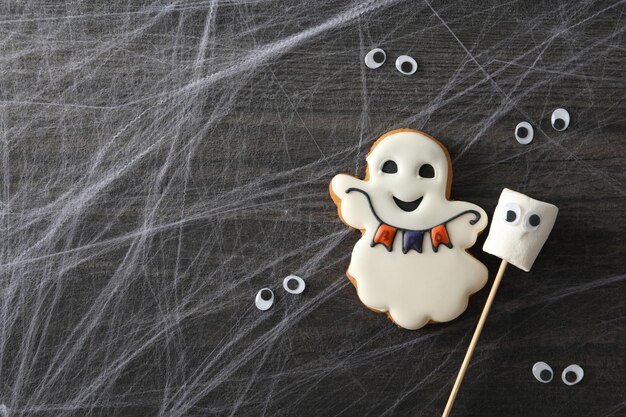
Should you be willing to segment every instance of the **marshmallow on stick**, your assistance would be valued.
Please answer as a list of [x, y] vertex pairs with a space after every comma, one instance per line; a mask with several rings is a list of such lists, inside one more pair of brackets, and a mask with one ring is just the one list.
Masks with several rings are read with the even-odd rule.
[[553, 228], [559, 209], [554, 205], [533, 199], [523, 194], [505, 188], [501, 194], [499, 201], [494, 213], [489, 233], [482, 250], [503, 259], [495, 279], [486, 303], [471, 341], [444, 411], [442, 417], [449, 417], [456, 397], [477, 343], [506, 268], [509, 263], [527, 272], [531, 269], [539, 253]]
[[554, 205], [533, 199], [523, 194], [505, 188], [501, 194], [499, 201], [494, 213], [488, 237], [483, 247], [484, 251], [496, 256], [525, 271], [529, 272], [552, 229], [556, 220], [558, 208]]

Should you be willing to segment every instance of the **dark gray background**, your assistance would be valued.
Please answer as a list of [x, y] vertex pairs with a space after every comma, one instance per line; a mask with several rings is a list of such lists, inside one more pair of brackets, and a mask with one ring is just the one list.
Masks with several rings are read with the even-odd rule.
[[[1, 211], [0, 401], [9, 415], [189, 416], [440, 416], [488, 290], [473, 296], [466, 312], [455, 321], [409, 332], [363, 307], [344, 274], [358, 234], [341, 224], [326, 187], [336, 172], [364, 175], [364, 158], [373, 141], [384, 132], [401, 126], [424, 130], [442, 141], [451, 152], [454, 167], [453, 198], [477, 203], [491, 213], [504, 186], [560, 206], [556, 227], [530, 274], [509, 268], [455, 406], [454, 416], [626, 416], [625, 191], [626, 7], [623, 2], [297, 2], [167, 2], [14, 2], [1, 5], [0, 106], [2, 202]], [[558, 375], [549, 386], [535, 382], [530, 368], [539, 359], [550, 363]], [[282, 278], [296, 272], [308, 282], [305, 294], [293, 297], [281, 289]], [[364, 55], [376, 45], [387, 50], [389, 62], [376, 71], [362, 65]], [[582, 383], [570, 388], [560, 382], [560, 371], [575, 362], [587, 372]], [[276, 305], [265, 313], [254, 308], [254, 294], [267, 285], [276, 291]], [[512, 130], [523, 119], [535, 126], [535, 141], [526, 147], [515, 142]], [[565, 133], [552, 130], [549, 115], [557, 106], [568, 109], [573, 120]], [[400, 53], [414, 56], [420, 67], [413, 77], [398, 74], [393, 62]], [[494, 276], [499, 260], [480, 251], [485, 234], [473, 250]]]

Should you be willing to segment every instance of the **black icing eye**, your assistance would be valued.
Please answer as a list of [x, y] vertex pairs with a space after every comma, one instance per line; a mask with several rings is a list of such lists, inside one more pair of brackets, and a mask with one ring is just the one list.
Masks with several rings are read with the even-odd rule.
[[398, 169], [397, 164], [392, 160], [387, 160], [383, 165], [382, 170], [384, 173], [391, 174], [397, 173]]
[[507, 223], [512, 224], [517, 224], [521, 216], [521, 209], [519, 205], [515, 203], [510, 202], [505, 204], [503, 210], [502, 215], [503, 213], [503, 218]]
[[371, 69], [375, 69], [382, 66], [386, 60], [386, 53], [380, 48], [375, 48], [367, 53], [364, 60], [367, 67]]
[[420, 167], [419, 172], [419, 176], [423, 178], [434, 178], [435, 174], [435, 171], [432, 165], [428, 164], [424, 164]]
[[530, 211], [526, 214], [524, 222], [524, 228], [529, 231], [533, 231], [537, 229], [539, 226], [541, 222], [541, 218], [539, 214], [535, 211]]
[[547, 363], [543, 362], [538, 362], [533, 365], [532, 372], [534, 377], [540, 382], [544, 383], [548, 383], [552, 381], [554, 373], [551, 367]]
[[584, 370], [580, 366], [576, 364], [572, 364], [565, 368], [562, 374], [562, 380], [565, 384], [570, 386], [574, 385], [578, 383], [583, 379], [584, 375]]
[[558, 131], [563, 131], [567, 129], [569, 125], [570, 121], [570, 117], [568, 111], [562, 108], [557, 108], [552, 114], [551, 119], [551, 123], [553, 128]]
[[398, 71], [405, 75], [410, 75], [414, 74], [417, 70], [418, 66], [416, 61], [411, 57], [407, 55], [402, 55], [397, 58], [396, 63], [396, 67]]
[[258, 309], [264, 311], [268, 310], [273, 305], [274, 299], [274, 295], [272, 291], [268, 288], [262, 288], [257, 294], [255, 298], [255, 304]]
[[534, 135], [534, 131], [530, 123], [523, 121], [525, 122], [521, 122], [516, 126], [515, 133], [516, 140], [521, 144], [528, 144], [533, 141]]

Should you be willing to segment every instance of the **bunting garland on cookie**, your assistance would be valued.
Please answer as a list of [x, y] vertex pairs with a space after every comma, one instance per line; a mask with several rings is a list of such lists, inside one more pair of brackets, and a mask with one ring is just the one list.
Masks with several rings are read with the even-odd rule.
[[445, 223], [436, 226], [430, 229], [422, 230], [410, 230], [400, 229], [381, 222], [370, 245], [373, 247], [381, 243], [390, 253], [393, 248], [393, 242], [398, 231], [402, 231], [402, 252], [405, 254], [412, 250], [422, 253], [424, 235], [428, 233], [430, 237], [433, 251], [437, 252], [440, 245], [443, 245], [451, 249], [453, 247], [446, 228]]
[[373, 247], [381, 243], [390, 253], [393, 248], [393, 243], [398, 231], [402, 231], [402, 251], [405, 255], [412, 249], [422, 254], [424, 234], [429, 234], [433, 251], [438, 252], [439, 246], [442, 245], [449, 248], [453, 248], [446, 226], [447, 223], [465, 214], [472, 214], [476, 217], [468, 222], [473, 225], [477, 223], [481, 216], [479, 212], [475, 210], [466, 210], [431, 228], [420, 230], [403, 229], [385, 223], [377, 214], [366, 191], [356, 188], [348, 188], [345, 193], [353, 191], [360, 192], [367, 198], [372, 212], [380, 224], [377, 229], [370, 246]]
[[407, 230], [403, 232], [403, 248], [402, 250], [404, 254], [408, 253], [412, 249], [420, 253], [422, 252], [422, 245], [423, 241], [424, 231], [417, 231]]
[[446, 230], [445, 224], [441, 224], [431, 229], [431, 240], [434, 252], [437, 252], [439, 245], [442, 244], [448, 248], [452, 248], [452, 244], [448, 235], [447, 228]]
[[393, 242], [398, 229], [392, 226], [382, 223], [378, 227], [373, 240], [371, 244], [372, 247], [378, 244], [382, 244], [386, 247], [388, 251], [392, 251]]

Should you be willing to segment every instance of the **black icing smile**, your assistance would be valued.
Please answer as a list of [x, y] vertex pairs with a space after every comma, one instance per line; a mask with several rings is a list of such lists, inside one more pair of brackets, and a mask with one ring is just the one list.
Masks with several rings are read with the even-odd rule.
[[403, 201], [399, 199], [394, 196], [394, 198], [393, 196], [394, 201], [399, 208], [406, 212], [411, 212], [417, 209], [421, 202], [422, 202], [423, 196], [413, 201], [407, 202]]

